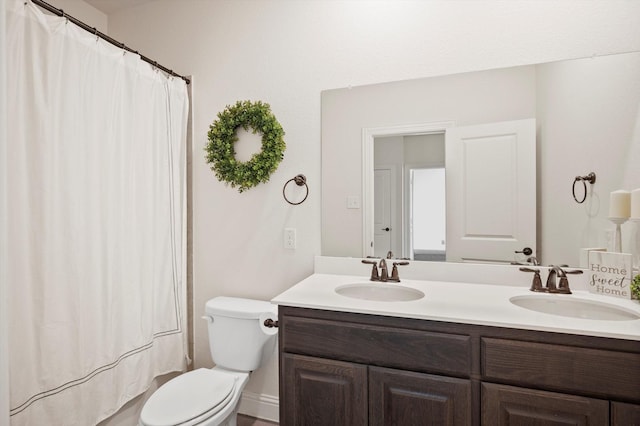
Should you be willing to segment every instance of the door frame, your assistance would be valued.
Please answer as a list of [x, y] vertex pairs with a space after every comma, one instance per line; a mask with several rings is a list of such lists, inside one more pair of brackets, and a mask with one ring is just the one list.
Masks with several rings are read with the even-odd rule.
[[[444, 121], [440, 122], [433, 122], [391, 126], [362, 128], [362, 194], [363, 198], [362, 221], [362, 257], [373, 256], [374, 223], [373, 214], [374, 186], [374, 140], [376, 137], [416, 135], [432, 133], [446, 132], [447, 129], [455, 126], [455, 121]], [[403, 213], [400, 217], [404, 217]]]

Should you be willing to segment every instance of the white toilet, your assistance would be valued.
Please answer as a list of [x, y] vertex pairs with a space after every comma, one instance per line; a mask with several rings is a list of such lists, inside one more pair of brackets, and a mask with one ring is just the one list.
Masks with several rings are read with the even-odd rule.
[[265, 301], [227, 297], [218, 297], [208, 301], [205, 308], [211, 354], [216, 366], [212, 369], [202, 368], [185, 373], [167, 382], [151, 395], [142, 410], [139, 425], [144, 426], [199, 426], [236, 425], [237, 409], [241, 394], [249, 378], [249, 373], [259, 367], [274, 351], [277, 340], [276, 328], [268, 329], [261, 325], [266, 317], [277, 321], [277, 306]]

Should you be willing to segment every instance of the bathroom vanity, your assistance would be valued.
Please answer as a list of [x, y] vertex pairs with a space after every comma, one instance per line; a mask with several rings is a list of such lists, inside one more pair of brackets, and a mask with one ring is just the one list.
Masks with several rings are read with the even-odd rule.
[[[640, 424], [640, 319], [612, 320], [577, 319], [526, 310], [507, 301], [516, 294], [527, 295], [527, 287], [441, 282], [414, 281], [400, 283], [426, 293], [421, 300], [401, 302], [365, 301], [336, 295], [335, 289], [357, 278], [351, 276], [314, 274], [272, 301], [279, 304], [280, 425], [515, 425], [522, 424], [553, 425], [568, 424], [627, 425]], [[619, 306], [640, 318], [640, 307], [637, 302], [621, 301]], [[578, 298], [589, 299], [589, 292], [583, 292]]]

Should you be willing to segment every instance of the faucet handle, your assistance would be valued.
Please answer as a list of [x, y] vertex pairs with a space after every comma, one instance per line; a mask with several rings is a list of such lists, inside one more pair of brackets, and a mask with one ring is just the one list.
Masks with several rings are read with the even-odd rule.
[[570, 291], [568, 279], [565, 274], [565, 276], [561, 276], [559, 279], [558, 288], [557, 286], [556, 292], [562, 294], [572, 294], [571, 289]]
[[407, 265], [410, 263], [407, 261], [402, 261], [400, 262], [393, 262], [393, 265], [391, 277], [390, 276], [389, 281], [400, 282], [398, 271], [398, 266], [402, 266]]
[[572, 293], [569, 287], [569, 283], [568, 278], [565, 274], [581, 274], [584, 272], [581, 270], [562, 270], [564, 273], [564, 275], [560, 276], [557, 292], [559, 293], [566, 294], [572, 294]]
[[379, 281], [379, 277], [378, 273], [377, 262], [375, 261], [371, 261], [363, 259], [361, 262], [364, 264], [371, 264], [372, 268], [370, 280], [373, 281]]
[[525, 272], [530, 272], [534, 273], [534, 275], [530, 289], [530, 291], [539, 292], [543, 292], [548, 291], [542, 285], [542, 283], [540, 273], [540, 269], [534, 268], [521, 267], [519, 270]]

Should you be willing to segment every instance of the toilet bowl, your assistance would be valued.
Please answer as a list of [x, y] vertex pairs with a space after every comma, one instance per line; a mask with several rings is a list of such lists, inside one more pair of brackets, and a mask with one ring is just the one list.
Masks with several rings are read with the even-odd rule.
[[211, 426], [222, 425], [235, 426], [235, 413], [242, 391], [248, 380], [250, 373], [229, 371], [219, 368], [208, 369], [202, 368], [181, 375], [171, 380], [154, 392], [144, 406], [140, 418], [140, 426]]
[[267, 331], [262, 325], [262, 318], [267, 314], [271, 319], [276, 320], [276, 307], [267, 302], [241, 298], [218, 297], [207, 302], [205, 309], [208, 326], [210, 347], [216, 367], [211, 369], [201, 368], [183, 374], [167, 382], [151, 395], [141, 411], [139, 426], [235, 426], [238, 406], [242, 392], [249, 379], [250, 372], [261, 365], [275, 349], [276, 335], [272, 330]]

